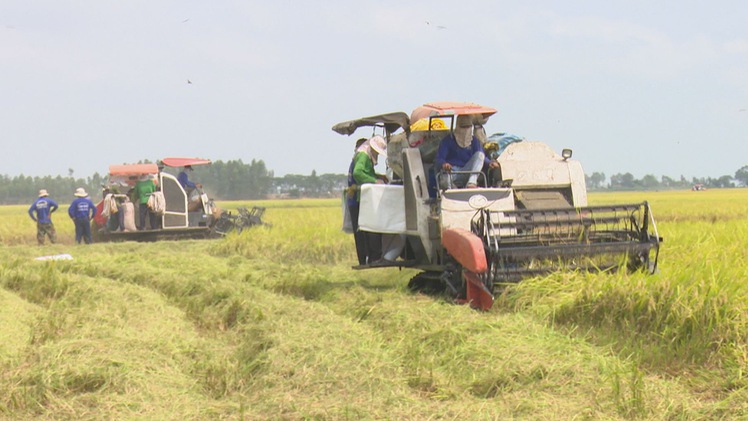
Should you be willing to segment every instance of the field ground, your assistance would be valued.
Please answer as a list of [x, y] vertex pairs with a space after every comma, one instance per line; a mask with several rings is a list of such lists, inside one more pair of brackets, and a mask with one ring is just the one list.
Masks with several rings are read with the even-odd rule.
[[[259, 203], [267, 207], [264, 219], [274, 225], [221, 239], [174, 242], [73, 245], [73, 228], [63, 208], [54, 216], [60, 244], [36, 246], [35, 227], [23, 206], [0, 206], [0, 328], [4, 335], [0, 345], [0, 419], [663, 419], [696, 420], [748, 418], [748, 261], [748, 189], [591, 194], [591, 204], [650, 200], [664, 241], [658, 274], [559, 274], [523, 281], [500, 296], [491, 312], [483, 313], [450, 303], [445, 298], [410, 293], [405, 286], [416, 271], [392, 269], [353, 271], [353, 239], [340, 231], [340, 210], [336, 200], [305, 200], [218, 204], [228, 208]], [[35, 257], [69, 253], [74, 260], [36, 261]]]

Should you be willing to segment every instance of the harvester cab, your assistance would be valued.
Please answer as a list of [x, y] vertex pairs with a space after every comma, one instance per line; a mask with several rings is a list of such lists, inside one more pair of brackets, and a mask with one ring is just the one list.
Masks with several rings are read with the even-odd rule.
[[[182, 169], [177, 178], [177, 182], [181, 190], [176, 189], [176, 185], [170, 188], [172, 184], [170, 181], [165, 187], [164, 195], [171, 194], [175, 202], [179, 202], [179, 212], [183, 212], [182, 203], [186, 196], [187, 203], [184, 209], [187, 213], [187, 226], [206, 226], [210, 225], [211, 217], [216, 210], [213, 202], [203, 190], [201, 184], [196, 184], [189, 181], [186, 173], [186, 169], [196, 166], [208, 165], [211, 164], [211, 160], [196, 158], [184, 158], [170, 157], [164, 158], [160, 161], [161, 166], [177, 169]], [[166, 175], [171, 179], [173, 175], [160, 170], [160, 176]], [[170, 201], [166, 199], [167, 203]], [[184, 222], [180, 220], [179, 223]]]
[[661, 241], [648, 202], [605, 206], [588, 206], [584, 173], [579, 162], [571, 159], [571, 150], [564, 150], [560, 156], [544, 143], [519, 141], [507, 145], [492, 167], [498, 169], [492, 178], [483, 170], [479, 171], [475, 187], [442, 182], [456, 175], [433, 165], [441, 140], [454, 131], [458, 119], [462, 127], [468, 120], [474, 134], [486, 148], [488, 141], [483, 127], [496, 109], [471, 103], [437, 102], [418, 107], [409, 116], [404, 113], [390, 113], [343, 122], [332, 127], [337, 133], [351, 135], [360, 127], [381, 125], [387, 142], [387, 163], [393, 174], [391, 185], [364, 184], [360, 190], [359, 230], [382, 233], [383, 244], [395, 244], [398, 258], [381, 264], [359, 266], [355, 268], [382, 267], [411, 267], [423, 270], [411, 280], [411, 288], [437, 284], [453, 294], [458, 301], [483, 309], [491, 308], [495, 289], [503, 284], [561, 269], [572, 270], [605, 271], [620, 269], [655, 271]]

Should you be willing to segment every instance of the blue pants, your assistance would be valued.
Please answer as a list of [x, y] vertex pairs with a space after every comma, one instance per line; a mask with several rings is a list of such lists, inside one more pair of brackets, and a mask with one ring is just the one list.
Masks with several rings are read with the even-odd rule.
[[76, 242], [80, 245], [82, 238], [86, 244], [92, 244], [92, 238], [90, 220], [87, 218], [74, 218], [75, 230], [75, 234]]

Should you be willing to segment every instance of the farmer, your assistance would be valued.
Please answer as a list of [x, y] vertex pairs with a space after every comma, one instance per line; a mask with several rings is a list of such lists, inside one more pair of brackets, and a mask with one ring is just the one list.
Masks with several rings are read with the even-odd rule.
[[49, 237], [50, 243], [56, 243], [56, 231], [51, 220], [51, 214], [58, 209], [58, 204], [53, 200], [48, 197], [48, 193], [46, 189], [41, 189], [38, 194], [38, 198], [30, 207], [28, 211], [29, 215], [37, 224], [37, 240], [39, 245], [44, 245], [45, 239], [45, 235]]
[[[381, 184], [385, 183], [386, 177], [382, 175], [376, 174], [374, 168], [377, 162], [378, 156], [381, 155], [386, 159], [386, 142], [384, 138], [377, 135], [362, 144], [357, 150], [353, 160], [352, 169], [349, 174], [349, 185], [355, 184], [357, 186], [369, 183], [374, 183]], [[354, 234], [356, 238], [357, 253], [359, 257], [359, 264], [363, 253], [366, 257], [365, 263], [370, 265], [382, 260], [382, 238], [380, 233], [376, 233], [360, 231], [358, 229], [360, 198], [360, 190], [356, 189], [356, 201], [353, 207], [349, 207]], [[360, 250], [362, 245], [365, 251]]]
[[68, 210], [70, 218], [74, 220], [76, 241], [80, 245], [82, 238], [87, 245], [92, 243], [91, 220], [96, 214], [96, 207], [92, 201], [88, 198], [88, 195], [83, 188], [78, 188], [74, 194], [76, 198], [71, 204]]
[[201, 183], [195, 183], [189, 180], [188, 172], [189, 173], [193, 171], [192, 166], [186, 165], [178, 175], [177, 179], [182, 187], [183, 187], [188, 198], [188, 211], [197, 211], [202, 205], [200, 201], [200, 195], [202, 187]]
[[151, 229], [155, 229], [158, 228], [157, 223], [157, 216], [154, 212], [150, 210], [147, 204], [151, 194], [156, 191], [156, 186], [152, 178], [145, 173], [136, 184], [134, 189], [138, 204], [139, 204], [139, 209], [138, 230], [144, 230], [146, 225], [146, 215], [148, 216]]
[[480, 141], [472, 133], [473, 124], [471, 115], [462, 115], [457, 117], [457, 126], [454, 131], [442, 139], [435, 160], [436, 167], [447, 173], [454, 171], [463, 171], [470, 172], [470, 174], [463, 174], [449, 175], [448, 187], [451, 187], [452, 183], [469, 188], [477, 187], [478, 176], [485, 163], [490, 169], [498, 168], [498, 163], [494, 160], [487, 160]]
[[177, 179], [188, 194], [192, 190], [196, 188], [201, 188], [202, 186], [201, 184], [193, 182], [189, 180], [189, 175], [193, 170], [192, 166], [186, 165], [178, 175]]

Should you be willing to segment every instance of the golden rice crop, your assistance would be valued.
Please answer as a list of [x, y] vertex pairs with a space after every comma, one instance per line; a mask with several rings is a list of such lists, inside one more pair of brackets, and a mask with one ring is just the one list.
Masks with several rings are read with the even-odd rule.
[[[748, 245], [748, 189], [734, 189], [725, 191], [648, 193], [664, 241], [659, 259], [659, 272], [652, 276], [641, 274], [555, 274], [545, 278], [522, 283], [516, 287], [508, 301], [525, 308], [532, 306], [538, 311], [542, 311], [558, 323], [574, 326], [582, 325], [602, 327], [600, 336], [625, 352], [634, 353], [649, 366], [671, 371], [682, 369], [683, 365], [700, 364], [746, 368], [748, 361], [743, 351], [748, 340], [748, 286], [745, 282], [748, 264], [745, 251]], [[593, 195], [594, 203], [631, 201], [628, 195]]]
[[356, 255], [352, 236], [342, 232], [342, 221], [339, 201], [329, 200], [318, 200], [316, 201], [301, 201], [305, 206], [297, 205], [292, 207], [274, 208], [266, 213], [263, 221], [271, 224], [272, 228], [253, 228], [240, 235], [236, 234], [229, 235], [225, 240], [216, 244], [213, 252], [224, 255], [237, 254], [247, 258], [262, 259], [280, 263], [301, 262], [316, 262], [322, 264], [332, 264], [350, 260]]
[[[350, 270], [356, 259], [352, 237], [340, 231], [339, 199], [218, 203], [223, 208], [262, 205], [271, 228], [256, 227], [223, 239], [174, 242], [72, 245], [73, 227], [63, 211], [55, 215], [61, 244], [36, 246], [35, 228], [24, 207], [0, 207], [0, 327], [9, 339], [0, 343], [0, 417], [12, 419], [129, 418], [164, 419], [429, 419], [580, 418], [593, 419], [708, 419], [745, 417], [748, 334], [745, 281], [748, 189], [696, 192], [592, 193], [590, 203], [650, 201], [664, 242], [657, 275], [560, 273], [524, 281], [502, 294], [492, 312], [482, 313], [451, 304], [447, 297], [412, 294], [404, 287], [416, 270]], [[71, 253], [72, 261], [36, 262], [34, 256]]]

